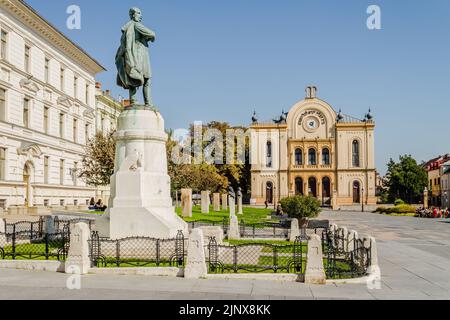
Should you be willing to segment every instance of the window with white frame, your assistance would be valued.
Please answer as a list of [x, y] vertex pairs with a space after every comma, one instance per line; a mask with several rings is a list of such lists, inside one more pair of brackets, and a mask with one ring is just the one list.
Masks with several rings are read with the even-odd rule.
[[7, 54], [8, 38], [8, 34], [6, 31], [2, 30], [1, 32], [1, 36], [0, 52], [0, 58], [6, 60], [7, 58]]
[[0, 88], [0, 121], [6, 121], [6, 90], [2, 88]]
[[6, 178], [6, 161], [7, 149], [5, 148], [0, 148], [0, 181], [4, 181]]

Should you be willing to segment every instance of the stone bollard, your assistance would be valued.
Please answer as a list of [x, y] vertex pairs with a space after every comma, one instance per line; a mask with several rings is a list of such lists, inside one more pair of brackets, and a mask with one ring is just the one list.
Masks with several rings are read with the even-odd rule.
[[77, 223], [71, 231], [70, 238], [70, 246], [69, 250], [68, 257], [65, 263], [65, 272], [71, 274], [77, 274], [79, 275], [86, 274], [90, 271], [91, 263], [89, 256], [89, 247], [90, 231], [89, 226], [85, 223]]
[[290, 236], [290, 242], [295, 242], [296, 238], [300, 236], [300, 231], [299, 226], [298, 219], [292, 219], [291, 223]]
[[213, 196], [213, 208], [214, 212], [219, 212], [220, 210], [220, 193], [214, 193]]
[[240, 234], [239, 223], [237, 217], [238, 216], [232, 215], [234, 216], [230, 216], [230, 223], [228, 233], [228, 239], [231, 240], [239, 240], [240, 238]]
[[343, 252], [348, 252], [348, 229], [345, 227], [341, 227], [339, 231], [342, 236], [342, 249], [345, 251]]
[[200, 229], [194, 229], [189, 236], [189, 240], [187, 254], [187, 260], [184, 272], [184, 277], [188, 279], [198, 279], [203, 278], [207, 276], [207, 267], [205, 253], [204, 244], [204, 240], [203, 231]]
[[204, 214], [209, 214], [210, 208], [210, 191], [202, 191], [201, 194], [201, 213]]
[[306, 266], [305, 277], [305, 284], [326, 284], [326, 277], [323, 264], [323, 257], [321, 239], [318, 235], [313, 234], [308, 242], [308, 250]]
[[228, 195], [226, 194], [222, 194], [222, 209], [223, 211], [227, 211], [228, 209]]
[[7, 245], [6, 232], [6, 221], [4, 219], [0, 219], [0, 247], [5, 247]]
[[364, 240], [364, 244], [365, 248], [371, 248], [370, 253], [370, 259], [371, 257], [370, 266], [373, 267], [378, 267], [378, 253], [376, 241], [374, 237], [365, 237]]
[[350, 230], [348, 233], [347, 241], [348, 245], [347, 246], [347, 251], [345, 252], [353, 252], [355, 249], [355, 241], [359, 238], [357, 232], [353, 230]]
[[381, 272], [380, 268], [378, 264], [378, 255], [377, 246], [375, 238], [371, 237], [364, 237], [364, 248], [371, 248], [370, 252], [370, 256], [371, 260], [369, 265], [368, 274], [367, 286], [369, 290], [381, 289]]
[[191, 218], [192, 216], [192, 189], [182, 189], [181, 192], [181, 198], [182, 212], [182, 216]]

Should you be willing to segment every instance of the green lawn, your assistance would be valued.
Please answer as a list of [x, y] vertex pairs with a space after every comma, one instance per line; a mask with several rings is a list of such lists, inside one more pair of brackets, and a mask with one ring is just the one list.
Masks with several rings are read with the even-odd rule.
[[[239, 221], [244, 220], [246, 224], [252, 224], [264, 222], [278, 222], [278, 220], [267, 220], [267, 216], [270, 216], [273, 211], [272, 209], [263, 209], [259, 208], [243, 207], [243, 215], [237, 215]], [[229, 218], [229, 212], [222, 210], [218, 212], [214, 212], [211, 205], [209, 214], [201, 214], [201, 206], [193, 206], [193, 214], [192, 218], [183, 218], [186, 222], [190, 222], [200, 220], [206, 220], [222, 222], [224, 218]], [[177, 213], [181, 218], [182, 214], [182, 208], [180, 207], [175, 209]]]
[[[15, 249], [16, 260], [46, 260], [45, 257], [46, 248], [45, 244], [41, 243], [32, 244], [29, 243], [25, 244], [16, 244]], [[57, 256], [58, 250], [62, 247], [62, 243], [56, 242], [51, 242], [49, 245], [49, 260], [57, 260]], [[3, 248], [5, 255], [5, 260], [12, 260], [12, 246], [6, 246]]]

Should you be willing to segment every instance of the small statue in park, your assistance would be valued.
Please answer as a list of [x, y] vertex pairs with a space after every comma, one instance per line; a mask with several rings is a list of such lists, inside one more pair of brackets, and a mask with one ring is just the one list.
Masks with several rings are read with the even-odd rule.
[[117, 79], [117, 84], [123, 88], [129, 90], [131, 107], [135, 106], [137, 101], [137, 92], [138, 88], [143, 87], [144, 102], [146, 107], [152, 107], [151, 88], [151, 68], [149, 54], [149, 42], [155, 42], [155, 33], [151, 30], [147, 28], [141, 23], [142, 19], [142, 11], [138, 8], [131, 8], [129, 11], [130, 20], [126, 25], [122, 27], [122, 32], [121, 43], [116, 55], [115, 61], [118, 72]]
[[242, 198], [242, 196], [243, 196], [241, 187], [238, 188], [237, 196], [238, 194], [238, 198]]
[[233, 187], [230, 186], [228, 191], [229, 195], [230, 198], [235, 199], [236, 197], [235, 191], [234, 191]]

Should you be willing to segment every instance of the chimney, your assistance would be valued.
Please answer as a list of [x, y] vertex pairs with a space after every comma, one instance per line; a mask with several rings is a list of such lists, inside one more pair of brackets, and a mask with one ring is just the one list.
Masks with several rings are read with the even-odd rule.
[[102, 85], [100, 82], [96, 82], [95, 86], [97, 89], [101, 89]]
[[110, 90], [106, 90], [105, 93], [106, 96], [110, 96]]
[[123, 99], [122, 102], [123, 107], [125, 107], [125, 108], [130, 106], [131, 103], [129, 99]]

